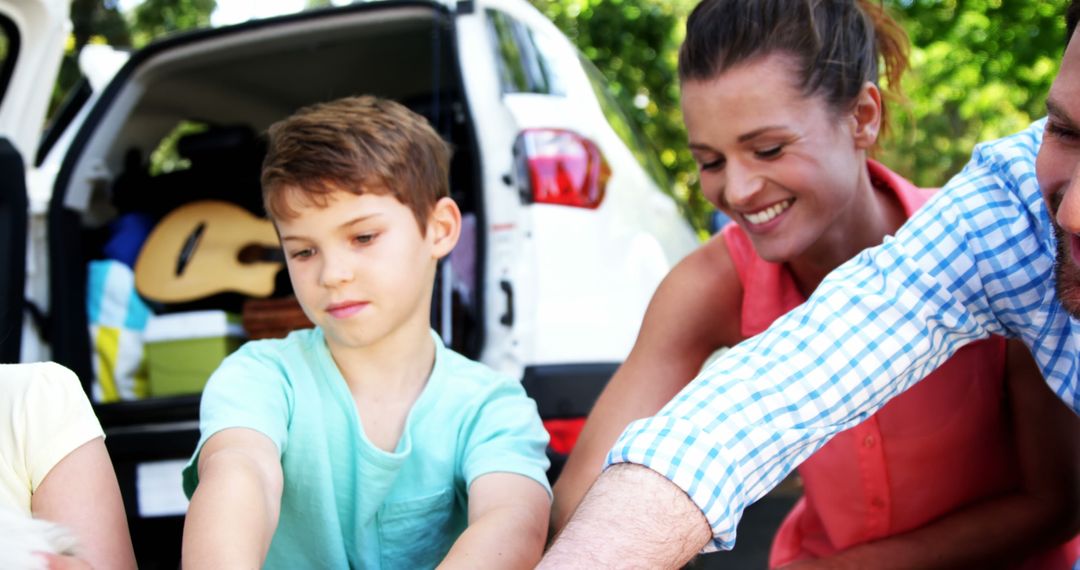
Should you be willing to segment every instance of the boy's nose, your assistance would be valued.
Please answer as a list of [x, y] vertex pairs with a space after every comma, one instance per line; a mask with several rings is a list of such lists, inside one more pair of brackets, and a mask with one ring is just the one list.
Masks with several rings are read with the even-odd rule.
[[332, 287], [351, 282], [354, 277], [354, 273], [349, 264], [344, 260], [330, 256], [325, 256], [321, 272], [321, 280], [323, 285], [327, 287]]

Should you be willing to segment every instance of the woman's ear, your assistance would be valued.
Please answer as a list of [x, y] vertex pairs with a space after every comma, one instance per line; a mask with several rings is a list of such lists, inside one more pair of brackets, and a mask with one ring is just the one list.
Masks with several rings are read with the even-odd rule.
[[881, 129], [882, 115], [882, 97], [879, 89], [873, 82], [866, 82], [863, 86], [856, 98], [852, 111], [854, 129], [852, 134], [857, 148], [865, 150], [872, 148], [876, 142]]
[[459, 238], [461, 230], [461, 213], [455, 201], [448, 197], [443, 197], [435, 205], [428, 218], [427, 237], [432, 240], [433, 252], [436, 258], [441, 258], [449, 254], [456, 244]]

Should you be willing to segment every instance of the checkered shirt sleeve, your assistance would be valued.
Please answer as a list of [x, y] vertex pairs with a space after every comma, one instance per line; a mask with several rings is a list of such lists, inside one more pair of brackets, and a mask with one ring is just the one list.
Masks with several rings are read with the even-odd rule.
[[1077, 410], [1077, 364], [1080, 331], [1056, 300], [1053, 283], [1054, 242], [1052, 228], [1035, 179], [1034, 158], [1042, 138], [1043, 120], [1019, 134], [977, 147], [969, 164], [892, 238], [834, 270], [805, 304], [776, 321], [769, 330], [738, 345], [708, 367], [654, 417], [631, 423], [608, 455], [607, 464], [634, 462], [656, 471], [684, 490], [702, 511], [712, 527], [713, 539], [704, 551], [732, 548], [737, 524], [745, 507], [760, 498], [836, 433], [855, 426], [942, 363], [961, 346], [993, 334], [1022, 338], [1032, 351], [1052, 389]]

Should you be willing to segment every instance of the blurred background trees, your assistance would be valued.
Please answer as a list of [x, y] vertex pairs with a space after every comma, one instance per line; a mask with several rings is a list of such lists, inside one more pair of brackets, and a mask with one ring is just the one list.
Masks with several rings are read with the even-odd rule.
[[[1017, 131], [1044, 113], [1044, 97], [1056, 72], [1065, 41], [1063, 16], [1067, 0], [883, 0], [907, 30], [912, 40], [912, 68], [902, 85], [908, 101], [893, 105], [893, 132], [883, 144], [879, 159], [922, 186], [939, 186], [964, 165], [975, 143]], [[698, 0], [529, 0], [563, 30], [608, 79], [612, 92], [652, 146], [671, 179], [669, 189], [695, 227], [704, 233], [712, 210], [695, 189], [696, 174], [682, 127], [676, 66], [677, 49], [683, 38], [685, 17]], [[170, 32], [209, 24], [216, 0], [146, 0], [122, 14], [116, 0], [73, 0], [73, 32], [55, 98], [58, 102], [76, 79], [75, 57], [84, 44], [95, 42], [137, 47]], [[307, 0], [308, 7], [326, 6], [330, 0]]]

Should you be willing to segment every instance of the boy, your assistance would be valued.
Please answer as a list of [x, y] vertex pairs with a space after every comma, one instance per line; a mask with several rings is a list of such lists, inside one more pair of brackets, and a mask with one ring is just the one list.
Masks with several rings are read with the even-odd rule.
[[202, 396], [199, 446], [184, 472], [184, 487], [191, 499], [183, 542], [183, 567], [370, 568], [418, 568], [444, 566], [532, 567], [539, 560], [546, 534], [550, 502], [545, 451], [547, 439], [534, 405], [517, 382], [446, 349], [428, 325], [436, 262], [451, 251], [458, 238], [462, 216], [448, 193], [449, 148], [422, 118], [394, 102], [371, 97], [353, 97], [308, 107], [269, 128], [269, 147], [262, 174], [264, 201], [279, 234], [296, 298], [316, 328], [294, 332], [284, 339], [250, 342], [228, 358], [211, 377]]

